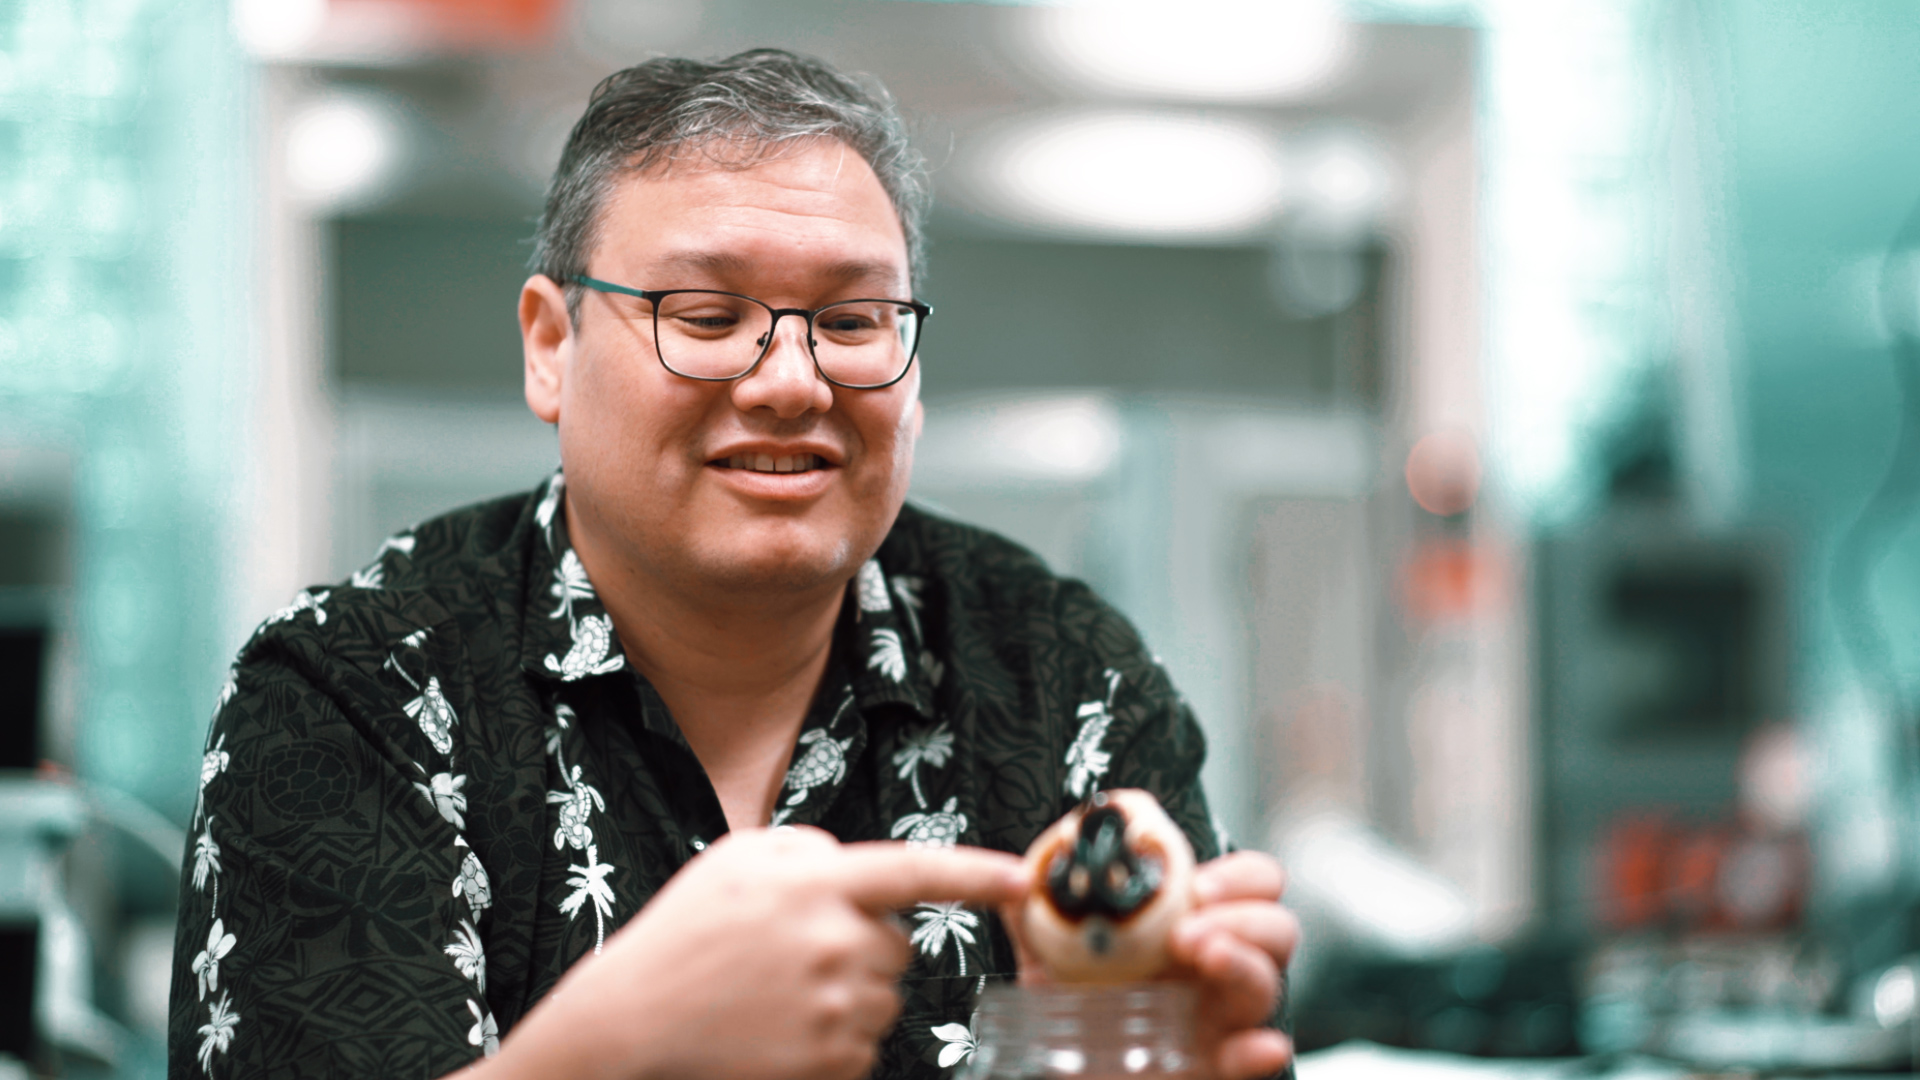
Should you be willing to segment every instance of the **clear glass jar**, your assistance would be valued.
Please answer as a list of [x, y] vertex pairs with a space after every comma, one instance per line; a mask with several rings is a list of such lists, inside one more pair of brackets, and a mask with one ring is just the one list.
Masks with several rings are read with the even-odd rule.
[[984, 991], [978, 1012], [976, 1049], [961, 1080], [1031, 1080], [1035, 1078], [1080, 1077], [1089, 1080], [1144, 1077], [1191, 1077], [1200, 1075], [1194, 1045], [1194, 995], [1191, 987], [1178, 982], [1107, 985], [993, 986]]

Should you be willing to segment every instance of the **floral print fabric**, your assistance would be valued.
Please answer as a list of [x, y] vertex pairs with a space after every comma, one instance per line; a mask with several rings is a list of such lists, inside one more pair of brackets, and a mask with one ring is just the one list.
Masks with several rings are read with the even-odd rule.
[[[658, 695], [631, 667], [564, 529], [564, 483], [558, 474], [534, 492], [458, 511], [392, 539], [345, 584], [307, 590], [262, 625], [238, 658], [211, 723], [183, 882], [170, 1026], [170, 1076], [442, 1076], [492, 1051], [573, 962], [598, 950], [677, 870], [727, 830], [714, 790]], [[1156, 791], [1205, 859], [1218, 853], [1197, 778], [1204, 750], [1197, 724], [1129, 625], [1081, 584], [1053, 577], [1035, 557], [1002, 539], [906, 507], [877, 555], [850, 582], [826, 676], [795, 746], [773, 822], [816, 825], [847, 841], [893, 839], [924, 845], [972, 844], [1014, 852], [1097, 787], [1136, 786]], [[915, 957], [902, 980], [903, 1015], [883, 1044], [877, 1077], [946, 1076], [972, 1053], [972, 1004], [986, 981], [1012, 975], [1012, 951], [995, 915], [930, 903], [901, 914]]]

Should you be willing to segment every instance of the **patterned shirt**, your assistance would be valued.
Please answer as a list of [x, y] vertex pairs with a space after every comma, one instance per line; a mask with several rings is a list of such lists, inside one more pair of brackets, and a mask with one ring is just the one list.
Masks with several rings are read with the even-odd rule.
[[[488, 1053], [575, 962], [600, 948], [685, 863], [728, 830], [714, 789], [656, 690], [632, 669], [565, 530], [561, 476], [534, 492], [458, 511], [386, 541], [375, 560], [342, 585], [307, 590], [263, 624], [237, 658], [211, 724], [183, 876], [170, 1019], [170, 1076], [442, 1076]], [[1157, 793], [1204, 861], [1220, 851], [1198, 780], [1205, 747], [1194, 717], [1128, 623], [1082, 584], [1053, 576], [1035, 556], [998, 537], [905, 507], [879, 551], [850, 582], [824, 678], [797, 740], [773, 820], [821, 827], [842, 840], [975, 845], [1016, 853], [1096, 787], [1142, 787]], [[903, 1013], [882, 1045], [876, 1077], [943, 1077], [971, 1054], [973, 1002], [986, 981], [1013, 975], [1013, 951], [995, 915], [954, 905], [925, 904], [903, 914], [915, 954], [902, 979]]]

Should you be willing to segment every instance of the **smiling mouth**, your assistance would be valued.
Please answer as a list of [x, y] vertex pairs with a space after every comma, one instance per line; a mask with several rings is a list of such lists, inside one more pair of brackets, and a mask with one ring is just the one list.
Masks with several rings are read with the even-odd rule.
[[717, 467], [761, 473], [785, 474], [807, 472], [828, 467], [825, 461], [818, 455], [808, 453], [788, 456], [776, 456], [764, 454], [741, 454], [710, 462]]

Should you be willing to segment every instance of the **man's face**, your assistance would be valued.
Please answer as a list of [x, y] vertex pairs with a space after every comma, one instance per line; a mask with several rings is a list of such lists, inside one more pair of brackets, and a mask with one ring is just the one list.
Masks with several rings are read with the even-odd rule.
[[[646, 302], [589, 291], [582, 297], [577, 328], [541, 328], [528, 312], [537, 277], [522, 298], [529, 404], [541, 418], [558, 425], [574, 540], [596, 574], [638, 575], [675, 590], [814, 590], [841, 585], [880, 544], [905, 498], [920, 421], [918, 364], [901, 382], [880, 390], [847, 390], [822, 381], [815, 369], [800, 319], [780, 319], [771, 350], [752, 375], [730, 382], [699, 382], [667, 372], [655, 353]], [[776, 308], [817, 308], [840, 299], [909, 297], [908, 253], [896, 212], [870, 166], [841, 143], [824, 139], [742, 168], [715, 168], [699, 155], [618, 181], [603, 206], [588, 276], [639, 289], [712, 289], [751, 295]]]

